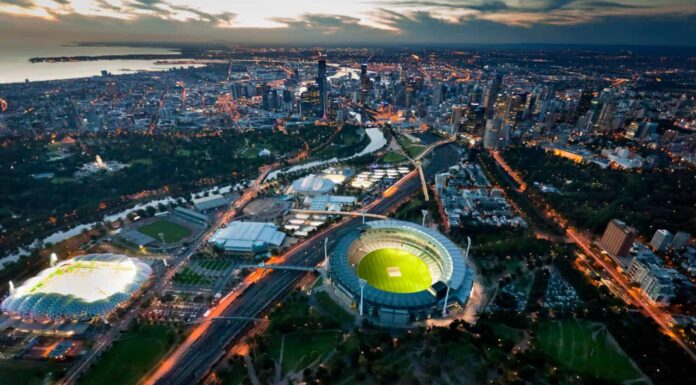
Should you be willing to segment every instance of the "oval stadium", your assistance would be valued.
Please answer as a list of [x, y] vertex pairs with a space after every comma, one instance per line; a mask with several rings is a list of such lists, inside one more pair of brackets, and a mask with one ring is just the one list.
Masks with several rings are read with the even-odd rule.
[[10, 294], [0, 305], [0, 309], [11, 316], [41, 322], [61, 322], [86, 320], [106, 317], [119, 307], [125, 305], [146, 282], [152, 273], [151, 267], [138, 259], [116, 254], [90, 254], [63, 261], [42, 271], [36, 276], [27, 280], [24, 284], [12, 290]]
[[394, 220], [380, 220], [368, 222], [339, 241], [330, 259], [329, 273], [336, 296], [347, 305], [360, 310], [361, 292], [362, 288], [363, 315], [385, 326], [401, 326], [441, 315], [445, 301], [450, 306], [457, 304], [463, 307], [467, 303], [473, 283], [473, 274], [461, 249], [446, 237], [437, 231], [409, 222]]

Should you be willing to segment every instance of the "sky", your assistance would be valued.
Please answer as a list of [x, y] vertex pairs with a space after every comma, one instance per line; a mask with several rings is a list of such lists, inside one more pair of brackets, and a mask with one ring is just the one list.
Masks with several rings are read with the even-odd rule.
[[696, 46], [696, 0], [340, 0], [78, 0], [0, 0], [0, 46], [65, 43], [72, 42], [108, 42], [118, 41], [268, 45], [431, 45], [512, 44], [567, 44], [660, 45]]

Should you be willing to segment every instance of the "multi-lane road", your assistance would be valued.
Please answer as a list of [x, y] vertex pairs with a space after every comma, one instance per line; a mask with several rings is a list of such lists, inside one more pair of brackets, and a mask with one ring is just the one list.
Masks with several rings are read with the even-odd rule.
[[[162, 361], [156, 370], [145, 380], [143, 384], [170, 385], [188, 385], [198, 383], [224, 355], [227, 348], [244, 332], [251, 322], [246, 320], [221, 319], [210, 321], [197, 326], [182, 345], [171, 355]], [[283, 270], [264, 271], [248, 278], [245, 287], [223, 299], [215, 312], [215, 317], [241, 317], [256, 318], [272, 303], [290, 290], [294, 283], [302, 276], [302, 272]], [[340, 238], [357, 227], [362, 222], [362, 218], [347, 218], [292, 248], [279, 258], [279, 263], [294, 265], [316, 265], [323, 259], [323, 240], [328, 237], [330, 248]], [[419, 189], [420, 181], [416, 173], [410, 173], [400, 181], [397, 187], [388, 195], [377, 200], [367, 207], [367, 212], [375, 214], [386, 214], [413, 195]], [[447, 145], [436, 149], [431, 161], [424, 170], [428, 177], [439, 171], [456, 163], [459, 157], [459, 150], [453, 145]]]

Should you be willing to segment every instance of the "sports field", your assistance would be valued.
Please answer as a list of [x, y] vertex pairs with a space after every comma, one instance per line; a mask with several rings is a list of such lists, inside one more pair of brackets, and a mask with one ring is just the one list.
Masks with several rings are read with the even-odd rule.
[[191, 235], [192, 231], [184, 226], [165, 220], [158, 220], [154, 222], [140, 227], [137, 230], [142, 233], [149, 236], [158, 241], [162, 241], [161, 233], [165, 243], [175, 243]]
[[357, 267], [357, 273], [359, 277], [367, 280], [369, 285], [381, 290], [397, 293], [411, 293], [425, 290], [430, 287], [432, 280], [430, 272], [428, 267], [424, 261], [412, 254], [396, 248], [384, 248], [369, 253], [362, 258]]
[[635, 380], [634, 384], [648, 384], [644, 377], [616, 343], [604, 325], [587, 321], [573, 319], [561, 321], [546, 321], [541, 323], [536, 330], [536, 336], [538, 348], [547, 355], [553, 362], [570, 370], [604, 379], [620, 382]]

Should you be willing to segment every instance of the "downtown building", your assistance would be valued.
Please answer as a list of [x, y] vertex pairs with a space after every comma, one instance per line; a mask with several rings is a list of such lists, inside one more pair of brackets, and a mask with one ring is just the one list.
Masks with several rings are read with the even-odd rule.
[[617, 262], [622, 266], [628, 265], [620, 259], [627, 256], [635, 239], [637, 233], [636, 229], [617, 219], [613, 219], [608, 225], [598, 245]]

